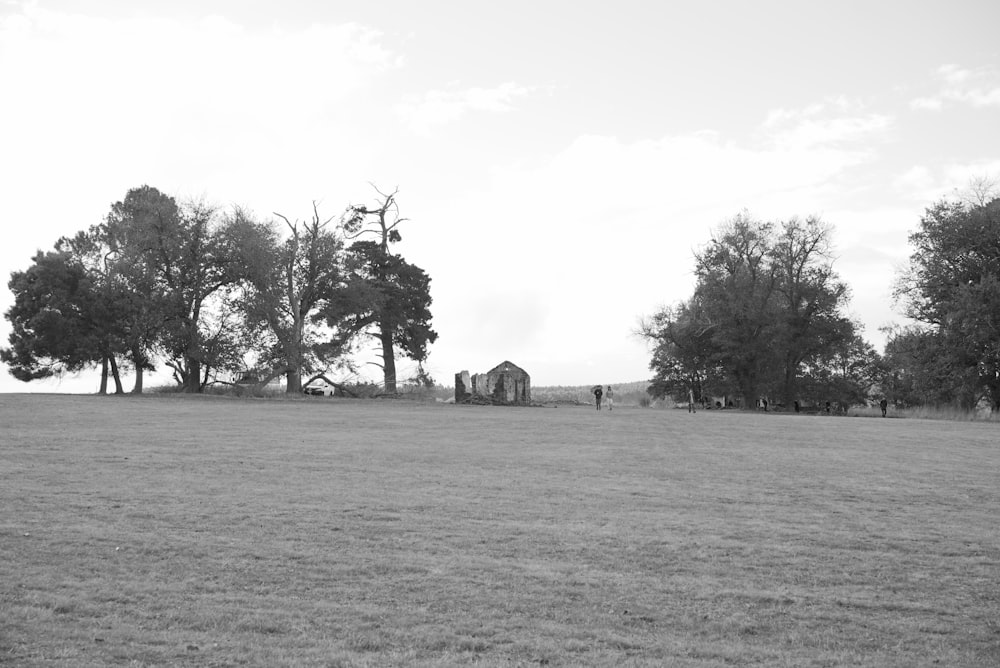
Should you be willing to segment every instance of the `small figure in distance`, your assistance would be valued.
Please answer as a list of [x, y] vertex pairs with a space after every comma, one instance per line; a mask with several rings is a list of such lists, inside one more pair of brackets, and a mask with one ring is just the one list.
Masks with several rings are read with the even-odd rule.
[[765, 398], [762, 399], [762, 404], [764, 412], [768, 412], [768, 400]]
[[881, 414], [884, 419], [887, 413], [887, 409], [888, 403], [886, 399], [882, 398], [879, 404], [881, 410]]
[[603, 393], [601, 386], [596, 386], [593, 391], [596, 399], [596, 410], [601, 410], [601, 406]]
[[801, 412], [800, 411], [800, 404], [798, 400], [794, 400], [794, 411], [797, 413]]
[[827, 401], [825, 404], [825, 411], [828, 415], [831, 411], [831, 402]]
[[696, 411], [694, 399], [693, 389], [689, 388], [689, 394], [688, 409], [689, 413], [695, 413]]
[[614, 394], [612, 387], [609, 384], [606, 389], [605, 396], [607, 403], [609, 411], [613, 410]]

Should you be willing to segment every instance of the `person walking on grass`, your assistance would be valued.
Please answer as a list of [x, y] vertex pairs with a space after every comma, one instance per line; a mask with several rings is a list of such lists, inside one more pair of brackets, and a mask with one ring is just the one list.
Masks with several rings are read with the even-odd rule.
[[612, 387], [608, 384], [605, 394], [606, 399], [609, 411], [613, 410], [614, 394]]
[[886, 399], [882, 398], [879, 404], [881, 412], [882, 418], [886, 417], [888, 403]]
[[596, 400], [596, 410], [601, 411], [601, 405], [602, 401], [603, 391], [601, 386], [596, 386], [593, 390]]

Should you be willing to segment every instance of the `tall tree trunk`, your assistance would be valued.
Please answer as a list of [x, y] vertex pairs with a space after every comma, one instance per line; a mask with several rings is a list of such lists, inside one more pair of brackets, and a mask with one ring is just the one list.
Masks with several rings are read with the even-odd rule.
[[108, 377], [108, 356], [104, 355], [102, 358], [102, 369], [100, 385], [99, 394], [103, 395], [107, 395]]
[[288, 369], [285, 374], [286, 380], [286, 394], [297, 394], [301, 393], [302, 385], [301, 369]]
[[[286, 362], [288, 366], [285, 374], [286, 378], [286, 394], [297, 395], [301, 393], [302, 386], [303, 346], [304, 321], [301, 316], [296, 315], [293, 324], [291, 337], [286, 348]], [[298, 310], [298, 302], [295, 302], [296, 314]]]
[[733, 370], [733, 375], [743, 403], [742, 409], [750, 409], [754, 408], [759, 397], [756, 377], [750, 366], [755, 362], [750, 362], [738, 367]]
[[293, 327], [293, 341], [290, 341], [286, 349], [286, 364], [288, 365], [285, 373], [286, 383], [286, 394], [293, 395], [301, 394], [302, 383], [301, 338], [298, 334], [298, 327]]
[[111, 371], [112, 373], [115, 385], [115, 394], [124, 394], [123, 388], [117, 363], [114, 356], [112, 354], [109, 359]]
[[184, 392], [189, 393], [201, 393], [203, 388], [201, 360], [194, 356], [199, 355], [204, 351], [201, 333], [198, 327], [203, 297], [199, 297], [192, 305], [192, 315], [185, 319], [185, 328], [188, 340], [185, 354], [188, 373], [186, 386]]
[[199, 360], [189, 357], [187, 360], [187, 372], [184, 392], [188, 393], [201, 393], [201, 365]]
[[[301, 336], [295, 334], [296, 340], [290, 343], [286, 350], [286, 362], [288, 366], [285, 373], [286, 383], [286, 394], [293, 395], [297, 395], [301, 393], [302, 387], [302, 365], [301, 342]], [[298, 331], [297, 327], [294, 331]]]
[[380, 337], [382, 349], [385, 391], [387, 393], [393, 394], [397, 393], [396, 372], [393, 345], [393, 329], [390, 323], [384, 320], [380, 324]]
[[798, 364], [793, 360], [791, 355], [787, 355], [785, 359], [785, 363], [782, 393], [785, 406], [792, 406], [795, 400]]
[[134, 394], [141, 394], [143, 391], [144, 367], [146, 361], [144, 356], [138, 348], [134, 348], [132, 352], [132, 358], [135, 369], [135, 383], [132, 392]]

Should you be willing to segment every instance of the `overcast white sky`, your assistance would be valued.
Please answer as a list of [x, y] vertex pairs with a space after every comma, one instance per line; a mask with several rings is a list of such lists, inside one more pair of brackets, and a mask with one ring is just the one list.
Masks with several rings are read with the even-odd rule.
[[[445, 385], [458, 370], [484, 371], [507, 358], [529, 371], [534, 385], [620, 383], [648, 378], [649, 350], [632, 333], [639, 317], [693, 293], [692, 252], [708, 241], [712, 228], [745, 208], [763, 220], [818, 214], [835, 227], [836, 268], [853, 289], [851, 313], [865, 324], [865, 336], [881, 350], [880, 326], [902, 320], [891, 305], [891, 284], [925, 207], [977, 176], [1000, 176], [1000, 4], [994, 0], [774, 2], [394, 1], [0, 1], [0, 277], [27, 267], [34, 252], [95, 223], [131, 188], [147, 183], [181, 199], [193, 197], [306, 219], [316, 199], [322, 213], [337, 214], [350, 202], [371, 202], [369, 181], [398, 192], [405, 222], [398, 250], [432, 277], [434, 325], [439, 335], [427, 367]], [[24, 385], [2, 370], [0, 391], [94, 391], [94, 378]], [[13, 296], [2, 288], [0, 310], [9, 308]], [[2, 320], [0, 337], [5, 342], [11, 328]]]

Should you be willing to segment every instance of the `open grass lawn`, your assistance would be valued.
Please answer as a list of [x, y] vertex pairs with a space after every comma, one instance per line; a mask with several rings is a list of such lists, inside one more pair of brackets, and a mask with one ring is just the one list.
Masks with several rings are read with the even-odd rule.
[[997, 424], [638, 409], [500, 408], [314, 398], [271, 400], [163, 396], [121, 397], [0, 395], [0, 664], [36, 666], [170, 665], [489, 666], [525, 665], [1000, 666], [1000, 429]]

